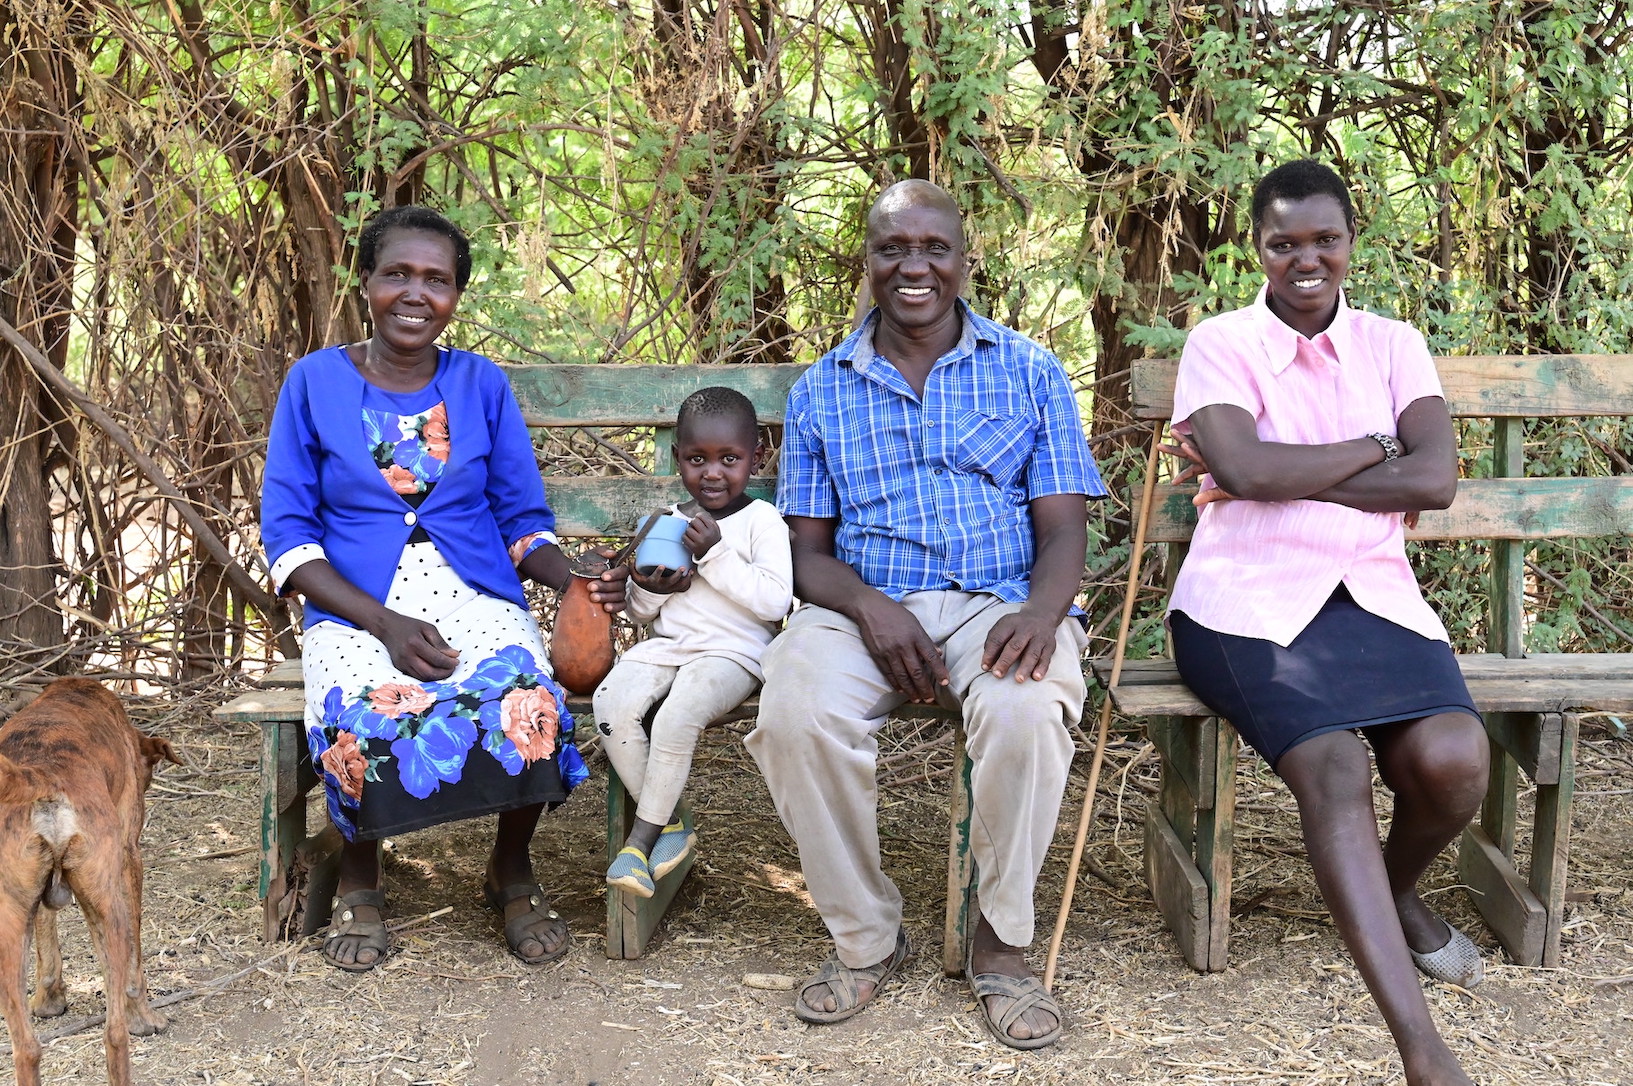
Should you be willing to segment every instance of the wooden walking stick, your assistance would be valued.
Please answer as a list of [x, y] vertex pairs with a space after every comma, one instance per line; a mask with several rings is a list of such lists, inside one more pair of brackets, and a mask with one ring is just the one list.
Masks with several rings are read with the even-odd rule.
[[[1113, 707], [1109, 692], [1102, 706], [1087, 785], [1067, 874], [1062, 901], [1048, 950], [1043, 981], [1044, 988], [1052, 992], [1054, 976], [1086, 841], [1087, 832], [1092, 820], [1095, 795], [1102, 766]], [[1153, 425], [1150, 450], [1129, 565], [1129, 575], [1113, 657], [1108, 688], [1116, 685], [1120, 678], [1137, 587], [1139, 582], [1144, 542], [1154, 491], [1161, 426], [1160, 421]]]

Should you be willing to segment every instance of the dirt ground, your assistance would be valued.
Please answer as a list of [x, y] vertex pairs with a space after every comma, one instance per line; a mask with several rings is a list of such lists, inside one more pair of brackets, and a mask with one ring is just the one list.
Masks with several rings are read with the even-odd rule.
[[[165, 1034], [132, 1040], [137, 1084], [385, 1084], [403, 1086], [934, 1083], [1004, 1080], [1028, 1083], [1372, 1084], [1403, 1081], [1391, 1041], [1316, 897], [1288, 796], [1258, 763], [1243, 760], [1231, 968], [1199, 976], [1180, 961], [1142, 885], [1139, 818], [1155, 775], [1150, 753], [1135, 736], [1114, 745], [1103, 783], [1101, 812], [1069, 926], [1056, 989], [1068, 1019], [1064, 1040], [1046, 1052], [1021, 1055], [997, 1044], [981, 1028], [965, 985], [939, 972], [947, 809], [940, 780], [888, 787], [882, 817], [889, 868], [903, 889], [918, 958], [868, 1011], [841, 1026], [807, 1027], [789, 1013], [790, 993], [746, 986], [746, 974], [807, 975], [827, 952], [826, 934], [805, 895], [793, 849], [735, 732], [714, 729], [701, 747], [691, 796], [700, 818], [700, 859], [656, 943], [643, 961], [610, 963], [603, 955], [604, 796], [599, 775], [543, 823], [534, 849], [542, 879], [575, 930], [575, 948], [562, 962], [533, 970], [507, 955], [477, 893], [491, 820], [406, 834], [389, 852], [385, 889], [400, 930], [386, 965], [357, 977], [326, 967], [312, 942], [277, 946], [262, 944], [255, 882], [258, 844], [258, 736], [248, 726], [221, 731], [206, 716], [215, 697], [180, 706], [139, 708], [140, 724], [176, 740], [192, 764], [163, 773], [150, 794], [144, 936], [150, 985], [171, 1020]], [[1429, 879], [1437, 905], [1487, 951], [1487, 982], [1471, 995], [1434, 985], [1427, 992], [1437, 1022], [1479, 1083], [1633, 1085], [1633, 745], [1590, 727], [1582, 750], [1563, 967], [1549, 971], [1507, 965], [1444, 859]], [[51, 1035], [42, 1067], [46, 1083], [103, 1081], [100, 1029], [83, 1021], [102, 1010], [101, 982], [75, 909], [63, 922], [71, 1003], [68, 1018], [40, 1024]], [[1058, 904], [1081, 792], [1071, 793], [1040, 894], [1037, 966]], [[934, 776], [945, 750], [897, 777]]]

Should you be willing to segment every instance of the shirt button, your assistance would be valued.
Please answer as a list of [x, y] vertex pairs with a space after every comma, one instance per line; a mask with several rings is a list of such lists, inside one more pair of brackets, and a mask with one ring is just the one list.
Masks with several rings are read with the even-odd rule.
[[938, 467], [934, 469], [934, 474], [939, 475], [944, 474], [943, 469]]
[[417, 514], [412, 511], [404, 513], [403, 520], [406, 525], [412, 526], [417, 523]]

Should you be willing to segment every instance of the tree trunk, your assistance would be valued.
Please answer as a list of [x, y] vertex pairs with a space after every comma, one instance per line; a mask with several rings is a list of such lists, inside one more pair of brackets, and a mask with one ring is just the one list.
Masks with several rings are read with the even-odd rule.
[[[30, 338], [59, 369], [66, 358], [68, 287], [71, 272], [78, 177], [62, 138], [55, 134], [60, 117], [77, 115], [69, 106], [77, 79], [66, 45], [54, 46], [37, 26], [16, 22], [11, 11], [0, 9], [0, 244], [0, 315]], [[43, 662], [56, 660], [65, 636], [57, 599], [57, 580], [61, 566], [54, 549], [47, 464], [61, 417], [50, 404], [28, 364], [12, 348], [0, 344], [0, 389], [4, 389], [4, 409], [0, 413], [0, 652]]]

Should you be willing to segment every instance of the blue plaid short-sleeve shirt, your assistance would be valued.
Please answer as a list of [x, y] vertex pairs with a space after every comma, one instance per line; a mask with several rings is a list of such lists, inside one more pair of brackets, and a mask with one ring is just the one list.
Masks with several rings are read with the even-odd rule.
[[974, 314], [962, 301], [963, 333], [957, 345], [935, 362], [920, 398], [892, 364], [872, 349], [878, 313], [804, 373], [789, 394], [778, 480], [778, 508], [783, 515], [837, 519], [835, 553], [870, 585], [899, 600], [913, 591], [952, 589], [990, 593], [1009, 602], [1025, 602], [1035, 553], [1029, 501], [1061, 492], [1102, 498], [1108, 494], [1091, 456], [1064, 367], [1052, 354], [1025, 336]]

